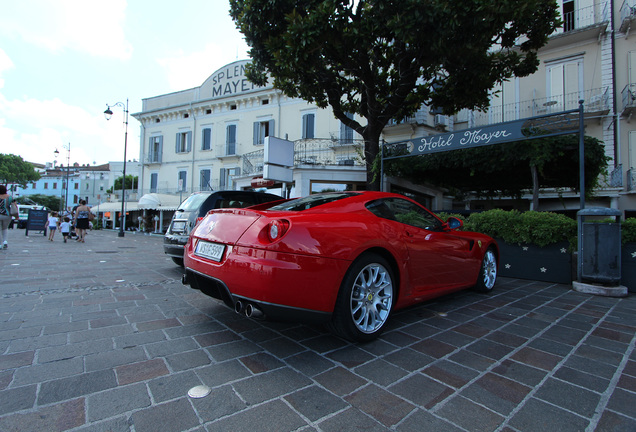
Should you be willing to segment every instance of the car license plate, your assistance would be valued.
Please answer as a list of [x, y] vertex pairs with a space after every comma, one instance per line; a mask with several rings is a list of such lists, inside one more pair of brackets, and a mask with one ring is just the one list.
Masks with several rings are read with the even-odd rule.
[[186, 222], [184, 221], [174, 221], [172, 225], [172, 231], [175, 232], [181, 232], [185, 231]]
[[195, 255], [210, 259], [218, 262], [221, 261], [225, 248], [225, 245], [203, 241], [199, 241], [196, 246], [195, 251]]

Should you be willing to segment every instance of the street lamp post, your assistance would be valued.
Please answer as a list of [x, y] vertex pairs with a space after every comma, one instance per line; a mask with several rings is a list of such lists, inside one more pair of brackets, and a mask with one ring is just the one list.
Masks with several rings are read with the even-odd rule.
[[[65, 187], [62, 193], [64, 193], [64, 201], [61, 207], [60, 211], [65, 212], [67, 208], [68, 204], [68, 190], [69, 186], [70, 166], [70, 158], [71, 146], [70, 141], [67, 146], [62, 145], [63, 148], [67, 150], [67, 163], [66, 182]], [[55, 152], [56, 159], [60, 152], [56, 148]]]
[[120, 229], [118, 235], [120, 237], [124, 237], [125, 211], [125, 190], [126, 168], [127, 137], [128, 119], [129, 110], [128, 109], [128, 99], [126, 99], [126, 103], [118, 102], [112, 105], [107, 104], [107, 108], [104, 113], [106, 120], [110, 120], [112, 116], [113, 112], [110, 108], [115, 106], [119, 106], [123, 108], [125, 116], [124, 117], [125, 131], [124, 150], [123, 172], [122, 187], [122, 205], [121, 214]]

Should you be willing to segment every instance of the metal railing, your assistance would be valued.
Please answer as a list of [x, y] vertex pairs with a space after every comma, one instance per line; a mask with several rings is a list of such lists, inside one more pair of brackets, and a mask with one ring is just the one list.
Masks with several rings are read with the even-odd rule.
[[560, 34], [581, 29], [587, 27], [609, 21], [609, 15], [608, 2], [597, 2], [590, 6], [579, 8], [569, 12], [565, 12], [561, 18], [564, 24], [554, 32], [553, 35]]
[[578, 108], [579, 104], [579, 100], [584, 99], [584, 108], [586, 113], [608, 112], [610, 109], [610, 95], [608, 86], [603, 88], [599, 88], [542, 98], [536, 98], [515, 103], [501, 105], [495, 104], [490, 106], [487, 111], [474, 111], [474, 118], [475, 126], [481, 126], [532, 117], [540, 115], [555, 113]]
[[[302, 139], [294, 142], [294, 166], [364, 166], [363, 154], [364, 142], [361, 140], [342, 140], [329, 138], [327, 139]], [[264, 155], [264, 150], [258, 150], [253, 152], [247, 153], [241, 156], [242, 160], [242, 175], [257, 175], [263, 173]]]
[[628, 109], [632, 109], [636, 107], [636, 83], [632, 83], [627, 85], [621, 92], [622, 100], [622, 111]]

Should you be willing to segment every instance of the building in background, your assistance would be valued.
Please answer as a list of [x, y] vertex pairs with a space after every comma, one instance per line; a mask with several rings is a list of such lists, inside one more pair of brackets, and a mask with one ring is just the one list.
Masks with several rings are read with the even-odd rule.
[[[162, 224], [168, 221], [171, 213], [162, 211], [174, 208], [184, 198], [194, 191], [205, 190], [261, 188], [292, 197], [301, 196], [327, 189], [363, 189], [366, 178], [360, 137], [334, 117], [330, 109], [321, 109], [302, 100], [287, 97], [273, 87], [256, 87], [245, 78], [244, 69], [249, 60], [229, 64], [216, 71], [199, 87], [144, 99], [141, 112], [133, 115], [141, 123], [139, 201], [139, 209], [160, 212]], [[636, 22], [635, 0], [560, 0], [563, 27], [556, 31], [539, 53], [541, 63], [537, 72], [525, 78], [514, 78], [494, 89], [491, 106], [487, 112], [462, 111], [450, 117], [424, 106], [411, 117], [394, 121], [385, 128], [382, 138], [389, 143], [453, 131], [489, 125], [577, 108], [581, 99], [585, 101], [585, 134], [604, 141], [611, 168], [590, 205], [619, 208], [629, 214], [636, 211], [636, 134], [632, 118], [636, 100], [636, 48], [629, 36]], [[503, 198], [495, 201], [466, 200], [459, 202], [435, 185], [414, 185], [400, 179], [385, 179], [384, 189], [408, 194], [431, 208], [476, 210], [500, 206], [529, 210], [533, 204], [531, 192], [520, 200]], [[294, 142], [292, 176], [284, 183], [263, 178], [264, 138], [270, 136]], [[541, 190], [539, 210], [577, 210], [579, 205], [579, 194], [573, 190]]]

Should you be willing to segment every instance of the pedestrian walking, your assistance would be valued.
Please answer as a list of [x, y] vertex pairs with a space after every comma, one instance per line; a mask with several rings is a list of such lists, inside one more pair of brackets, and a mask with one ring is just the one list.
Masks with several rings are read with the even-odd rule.
[[12, 220], [11, 209], [11, 203], [13, 202], [13, 198], [7, 194], [7, 189], [5, 185], [0, 185], [0, 241], [2, 246], [0, 246], [3, 250], [8, 248], [8, 229], [10, 224]]
[[78, 237], [77, 241], [84, 243], [85, 241], [86, 230], [89, 228], [89, 224], [90, 208], [86, 204], [86, 200], [80, 200], [80, 205], [76, 208], [75, 215], [75, 226]]
[[58, 214], [57, 212], [51, 212], [48, 218], [48, 228], [49, 232], [48, 237], [49, 241], [53, 241], [55, 233], [57, 229], [59, 223]]
[[67, 216], [65, 216], [63, 221], [60, 225], [60, 231], [62, 234], [64, 239], [64, 243], [67, 243], [68, 238], [70, 235], [71, 227], [70, 218]]

